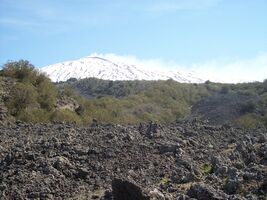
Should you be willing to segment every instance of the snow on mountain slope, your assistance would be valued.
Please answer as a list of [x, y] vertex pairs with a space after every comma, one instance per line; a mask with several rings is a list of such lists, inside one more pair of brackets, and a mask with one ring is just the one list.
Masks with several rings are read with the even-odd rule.
[[159, 70], [150, 70], [145, 67], [147, 66], [138, 66], [132, 63], [125, 63], [125, 60], [121, 59], [116, 59], [96, 56], [92, 55], [92, 56], [85, 57], [78, 60], [65, 62], [51, 65], [41, 68], [41, 71], [45, 72], [54, 82], [65, 81], [71, 78], [75, 78], [79, 79], [91, 77], [108, 80], [163, 80], [172, 79], [179, 82], [194, 83], [199, 83], [204, 81], [199, 78], [192, 72]]

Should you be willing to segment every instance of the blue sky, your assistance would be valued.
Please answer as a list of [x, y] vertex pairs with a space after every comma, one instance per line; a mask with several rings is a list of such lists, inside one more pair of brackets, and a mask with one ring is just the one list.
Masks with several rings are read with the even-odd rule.
[[267, 0], [133, 0], [22, 0], [0, 0], [0, 65], [4, 64], [8, 60], [28, 59], [36, 66], [40, 67], [50, 64], [80, 58], [96, 52], [104, 54], [111, 53], [124, 56], [133, 55], [140, 59], [156, 59], [165, 62], [170, 62], [190, 68], [201, 66], [210, 67], [211, 63], [216, 63], [213, 70], [226, 67], [235, 63], [245, 63], [244, 67], [249, 68], [248, 63], [261, 58], [261, 66], [254, 66], [250, 68], [257, 67], [264, 73], [267, 68], [267, 24]]

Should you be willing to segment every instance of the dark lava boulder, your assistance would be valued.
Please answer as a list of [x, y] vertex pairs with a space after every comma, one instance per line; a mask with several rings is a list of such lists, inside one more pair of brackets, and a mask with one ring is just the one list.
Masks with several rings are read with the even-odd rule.
[[215, 190], [213, 187], [203, 183], [196, 183], [198, 184], [193, 184], [188, 191], [187, 194], [189, 197], [198, 199], [199, 200], [224, 200], [228, 198], [226, 194], [223, 192], [219, 190]]
[[134, 184], [128, 181], [120, 179], [114, 179], [112, 182], [112, 191], [114, 200], [149, 200], [149, 197], [143, 194], [141, 188]]

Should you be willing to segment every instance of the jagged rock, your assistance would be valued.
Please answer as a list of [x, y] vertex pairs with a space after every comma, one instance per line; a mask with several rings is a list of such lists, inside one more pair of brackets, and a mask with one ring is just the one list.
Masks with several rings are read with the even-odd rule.
[[179, 146], [178, 144], [162, 144], [158, 146], [159, 151], [161, 154], [168, 153], [175, 153], [173, 154], [177, 153]]
[[257, 138], [259, 138], [258, 141], [259, 143], [263, 143], [267, 142], [267, 135], [266, 137], [267, 133], [264, 134], [262, 133], [258, 135], [260, 136]]
[[259, 192], [266, 195], [267, 193], [267, 178], [265, 178], [264, 181], [259, 188]]
[[206, 199], [213, 200], [223, 200], [227, 199], [228, 196], [226, 194], [219, 190], [216, 190], [212, 187], [203, 183], [199, 183], [192, 185], [188, 191], [187, 194], [189, 197], [195, 198], [199, 200], [208, 200]]
[[114, 200], [149, 200], [149, 197], [143, 194], [143, 193], [140, 187], [128, 181], [119, 179], [114, 179], [112, 182], [112, 191]]
[[238, 170], [234, 167], [231, 167], [230, 169], [229, 167], [228, 174], [230, 178], [230, 179], [234, 179], [237, 178], [238, 174], [239, 174]]
[[61, 96], [61, 97], [57, 99], [56, 105], [56, 109], [60, 110], [64, 109], [68, 109], [69, 110], [74, 111], [78, 110], [79, 112], [79, 108], [80, 106], [76, 100], [70, 97], [65, 96]]
[[238, 181], [240, 180], [234, 179], [236, 180], [230, 179], [229, 179], [225, 185], [224, 187], [224, 191], [228, 194], [230, 195], [232, 194], [236, 194], [239, 189], [240, 189], [241, 185], [242, 184]]
[[53, 167], [59, 170], [63, 170], [63, 169], [72, 167], [72, 166], [69, 160], [66, 158], [62, 156], [57, 156], [59, 157], [56, 157], [52, 160], [54, 160], [53, 163]]
[[4, 120], [7, 116], [8, 110], [6, 106], [1, 102], [1, 97], [0, 99], [0, 120]]
[[243, 175], [243, 179], [247, 181], [256, 180], [257, 178], [257, 173], [245, 172]]
[[188, 195], [182, 194], [178, 194], [176, 198], [176, 200], [190, 200], [188, 199], [192, 200], [194, 198], [190, 198]]
[[[259, 134], [267, 131], [255, 129], [249, 130], [232, 128], [210, 127], [201, 123], [182, 122], [165, 125], [157, 125], [157, 133], [150, 138], [146, 134], [146, 130], [151, 125], [143, 125], [144, 131], [138, 132], [138, 126], [130, 125], [97, 124], [97, 126], [78, 126], [66, 123], [42, 124], [32, 124], [18, 121], [14, 123], [0, 124], [0, 199], [27, 199], [29, 194], [41, 199], [89, 199], [93, 196], [102, 200], [113, 200], [113, 193], [119, 198], [123, 198], [120, 193], [136, 198], [133, 194], [143, 199], [152, 198], [147, 191], [151, 191], [151, 188], [159, 188], [160, 192], [156, 191], [158, 198], [163, 198], [162, 193], [165, 199], [221, 199], [246, 199], [255, 196], [259, 199], [266, 193], [266, 187], [267, 143], [259, 143]], [[119, 181], [113, 181], [114, 192], [107, 192], [105, 196], [103, 191], [111, 191], [113, 177], [120, 177]], [[185, 130], [194, 131], [194, 135], [185, 135]], [[228, 193], [234, 193], [229, 195], [219, 189], [223, 188]], [[226, 180], [237, 180], [236, 184]], [[204, 168], [212, 165], [212, 170]], [[212, 144], [214, 148], [210, 149], [208, 144]], [[234, 188], [239, 185], [234, 191], [229, 191]], [[155, 136], [160, 133], [160, 137]]]
[[86, 179], [89, 174], [88, 170], [84, 168], [78, 168], [77, 170], [76, 177], [82, 179]]
[[148, 138], [152, 139], [153, 138], [157, 138], [162, 137], [160, 129], [160, 125], [159, 125], [156, 123], [151, 122], [148, 124], [140, 123], [138, 127], [138, 132], [142, 135], [143, 135]]
[[155, 187], [155, 189], [149, 192], [149, 196], [151, 200], [165, 200], [165, 196], [157, 189]]
[[216, 175], [219, 176], [223, 177], [224, 175], [228, 173], [228, 167], [226, 166], [220, 166], [219, 168], [218, 166], [215, 172]]
[[25, 154], [25, 158], [28, 160], [35, 160], [35, 156], [33, 152], [28, 152]]
[[248, 194], [250, 195], [246, 195], [244, 199], [249, 200], [258, 200], [258, 197], [256, 195]]

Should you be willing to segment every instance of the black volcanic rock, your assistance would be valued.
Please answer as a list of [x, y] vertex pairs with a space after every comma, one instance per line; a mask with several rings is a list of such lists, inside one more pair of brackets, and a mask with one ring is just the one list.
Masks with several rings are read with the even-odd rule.
[[130, 182], [125, 180], [118, 179], [114, 179], [112, 182], [112, 186], [113, 196], [114, 200], [126, 200], [124, 199], [131, 200], [147, 200], [150, 198], [146, 196], [145, 196], [142, 191], [141, 188]]
[[249, 130], [231, 127], [225, 128], [221, 126], [211, 126], [198, 121], [190, 121], [163, 125], [144, 124], [140, 126], [105, 124], [97, 124], [97, 126], [86, 126], [80, 127], [75, 125], [62, 123], [58, 124], [31, 124], [19, 122], [0, 125], [0, 199], [107, 199], [218, 199], [264, 199], [266, 192], [267, 167], [266, 159], [267, 143], [261, 138], [266, 137], [267, 130], [263, 129], [257, 129]]
[[215, 190], [212, 186], [207, 185], [203, 183], [198, 183], [200, 184], [195, 184], [188, 190], [187, 195], [190, 197], [195, 198], [199, 200], [208, 200], [206, 199], [213, 200], [224, 200], [228, 198], [228, 197], [226, 194], [219, 190]]

